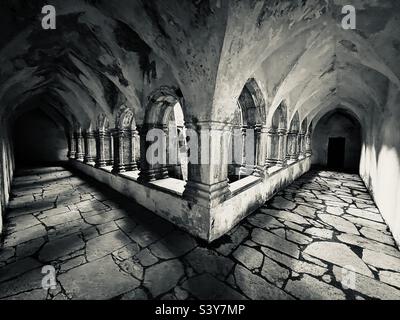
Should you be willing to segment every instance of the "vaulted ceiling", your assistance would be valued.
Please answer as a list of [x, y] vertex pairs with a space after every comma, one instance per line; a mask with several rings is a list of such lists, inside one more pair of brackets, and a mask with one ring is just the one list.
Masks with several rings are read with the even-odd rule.
[[0, 2], [0, 117], [16, 115], [38, 104], [52, 107], [71, 124], [76, 120], [84, 127], [89, 126], [100, 112], [113, 119], [117, 108], [122, 104], [132, 108], [139, 122], [143, 117], [148, 93], [161, 85], [175, 85], [180, 87], [186, 102], [184, 108], [186, 121], [232, 121], [236, 107], [236, 102], [248, 78], [254, 78], [263, 93], [268, 120], [282, 101], [288, 106], [289, 118], [299, 111], [300, 119], [319, 117], [336, 107], [347, 108], [357, 116], [362, 123], [368, 123], [372, 111], [384, 111], [390, 93], [400, 89], [400, 1], [394, 0], [351, 1], [357, 10], [357, 30], [343, 30], [341, 8], [349, 1], [331, 0], [288, 0], [284, 1], [230, 0], [170, 0], [166, 1], [146, 0], [55, 0], [51, 3], [57, 9], [57, 30], [43, 30], [41, 26], [41, 9], [47, 2], [41, 1], [5, 0]]

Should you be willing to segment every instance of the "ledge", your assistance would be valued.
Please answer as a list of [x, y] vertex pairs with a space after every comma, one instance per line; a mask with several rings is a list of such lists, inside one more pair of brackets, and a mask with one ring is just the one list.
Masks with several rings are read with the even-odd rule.
[[151, 182], [148, 184], [155, 186], [161, 190], [172, 193], [177, 195], [182, 196], [183, 193], [186, 185], [186, 181], [181, 180], [174, 178], [165, 178], [167, 179], [162, 179]]
[[231, 195], [222, 203], [210, 208], [189, 201], [182, 197], [187, 182], [173, 178], [168, 178], [145, 183], [138, 182], [139, 171], [130, 171], [118, 174], [111, 173], [112, 166], [98, 168], [76, 160], [70, 160], [71, 166], [133, 200], [140, 205], [162, 217], [193, 235], [209, 242], [219, 238], [230, 230], [249, 214], [256, 210], [279, 191], [291, 183], [300, 176], [309, 170], [311, 163], [310, 156], [296, 162], [290, 163], [284, 167], [275, 166], [268, 169], [265, 177], [259, 177], [252, 175], [230, 184], [229, 188]]
[[232, 197], [246, 190], [256, 184], [261, 182], [262, 180], [261, 178], [253, 175], [249, 176], [229, 184], [229, 188]]

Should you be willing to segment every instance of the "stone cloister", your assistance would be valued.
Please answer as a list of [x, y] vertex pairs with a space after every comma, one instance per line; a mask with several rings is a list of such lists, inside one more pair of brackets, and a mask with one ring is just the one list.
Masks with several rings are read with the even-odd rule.
[[[400, 240], [400, 125], [400, 61], [399, 4], [395, 1], [352, 1], [357, 13], [357, 30], [347, 30], [342, 27], [341, 1], [203, 1], [82, 1], [51, 1], [57, 12], [57, 29], [45, 31], [41, 24], [43, 0], [25, 3], [17, 0], [0, 3], [0, 227], [3, 245], [0, 256], [0, 297], [23, 297], [31, 291], [35, 298], [166, 298], [335, 299], [400, 298], [400, 255], [396, 245]], [[17, 278], [36, 277], [31, 271], [47, 263], [54, 265], [60, 274], [59, 291], [43, 294], [36, 286], [24, 288]], [[112, 271], [121, 289], [115, 289], [109, 279], [101, 279], [106, 286], [98, 291], [85, 291], [83, 273], [99, 276], [90, 265], [96, 262]], [[348, 290], [340, 284], [340, 274], [349, 264], [354, 267], [358, 289]], [[164, 269], [176, 276], [165, 281]], [[211, 295], [202, 282], [209, 284], [216, 296]], [[156, 141], [162, 147], [150, 153]], [[72, 287], [76, 276], [82, 286]], [[115, 268], [126, 273], [119, 277]]]

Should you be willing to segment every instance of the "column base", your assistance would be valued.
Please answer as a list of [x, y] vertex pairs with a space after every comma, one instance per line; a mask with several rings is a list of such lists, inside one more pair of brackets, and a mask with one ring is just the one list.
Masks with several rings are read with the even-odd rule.
[[126, 168], [125, 165], [117, 165], [119, 166], [114, 166], [111, 172], [114, 174], [116, 174], [126, 172]]
[[287, 167], [287, 161], [285, 160], [279, 160], [276, 162], [276, 166], [280, 167], [282, 168]]
[[257, 166], [254, 171], [253, 174], [255, 176], [260, 177], [264, 178], [263, 177], [267, 176], [267, 166]]
[[229, 185], [227, 181], [220, 182], [212, 185], [205, 184], [198, 182], [191, 181], [187, 181], [187, 183], [183, 194], [183, 198], [191, 202], [195, 203], [204, 207], [213, 207], [225, 201], [229, 197], [231, 193], [229, 189]]
[[76, 157], [76, 152], [69, 152], [67, 156], [69, 159], [75, 159]]
[[128, 165], [129, 171], [136, 171], [138, 170], [138, 166], [136, 162], [132, 163]]
[[97, 161], [95, 165], [96, 168], [103, 168], [107, 166], [107, 162], [104, 160], [99, 160], [101, 161]]
[[267, 168], [272, 167], [276, 165], [277, 165], [278, 161], [279, 160], [273, 159], [268, 159], [267, 158], [266, 163]]
[[163, 167], [161, 168], [147, 169], [140, 171], [138, 181], [141, 182], [149, 182], [157, 180], [164, 179], [168, 178], [168, 171], [166, 167]]
[[90, 165], [94, 166], [95, 164], [95, 159], [92, 157], [88, 157], [84, 158], [84, 163]]

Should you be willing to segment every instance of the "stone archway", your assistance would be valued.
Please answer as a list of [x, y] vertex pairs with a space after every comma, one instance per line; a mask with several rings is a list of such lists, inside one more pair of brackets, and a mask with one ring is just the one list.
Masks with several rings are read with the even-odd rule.
[[338, 108], [331, 111], [321, 117], [315, 125], [312, 140], [312, 164], [316, 166], [323, 167], [336, 170], [354, 172], [358, 172], [361, 153], [361, 125], [357, 118], [345, 109]]
[[283, 100], [278, 107], [274, 112], [268, 129], [267, 150], [267, 166], [270, 167], [277, 166], [281, 167], [285, 166], [286, 162], [286, 148], [287, 126], [287, 108], [286, 104]]
[[110, 122], [107, 116], [103, 112], [97, 116], [96, 133], [96, 167], [102, 168], [108, 166], [106, 165], [112, 164], [113, 154], [113, 141], [112, 136], [110, 130]]
[[[151, 181], [166, 178], [170, 175], [177, 178], [183, 179], [183, 175], [180, 160], [178, 156], [178, 131], [183, 134], [184, 132], [184, 116], [183, 97], [179, 88], [175, 87], [163, 86], [151, 93], [148, 98], [149, 102], [146, 108], [145, 119], [140, 131], [140, 146], [141, 148], [140, 161], [141, 170], [139, 179], [142, 181]], [[157, 141], [158, 146], [155, 150], [151, 149], [151, 145]], [[176, 121], [178, 116], [180, 118], [178, 127]]]
[[139, 138], [133, 111], [132, 109], [122, 104], [118, 110], [117, 115], [116, 113], [115, 127], [113, 131], [113, 145], [114, 155], [112, 172], [117, 173], [137, 170], [137, 160], [139, 152], [138, 150], [139, 146]]
[[297, 161], [299, 157], [299, 150], [298, 137], [300, 130], [300, 118], [298, 113], [297, 110], [291, 121], [287, 135], [287, 144], [286, 157], [287, 161]]
[[246, 83], [238, 99], [237, 108], [233, 117], [233, 132], [230, 149], [231, 153], [231, 160], [228, 167], [228, 177], [231, 182], [252, 174], [259, 175], [264, 175], [266, 154], [265, 147], [266, 141], [265, 137], [266, 129], [265, 125], [266, 117], [265, 103], [263, 95], [255, 79], [251, 78]]

